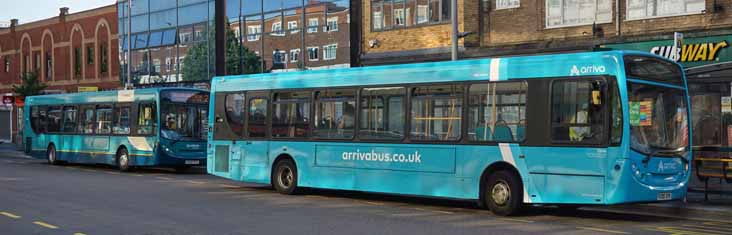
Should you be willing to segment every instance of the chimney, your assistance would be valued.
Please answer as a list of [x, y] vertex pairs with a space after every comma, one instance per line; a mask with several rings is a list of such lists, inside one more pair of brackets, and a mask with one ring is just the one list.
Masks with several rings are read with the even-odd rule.
[[16, 27], [17, 27], [18, 23], [18, 19], [11, 19], [10, 27], [9, 27], [12, 32], [14, 32]]
[[66, 15], [68, 15], [69, 8], [67, 7], [62, 7], [60, 8], [59, 9], [59, 17], [61, 18], [65, 18]]

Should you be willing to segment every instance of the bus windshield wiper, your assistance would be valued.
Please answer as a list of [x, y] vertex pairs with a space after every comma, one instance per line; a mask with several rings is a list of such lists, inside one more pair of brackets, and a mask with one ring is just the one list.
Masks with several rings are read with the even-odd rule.
[[644, 163], [648, 163], [653, 156], [664, 157], [673, 157], [671, 158], [677, 157], [681, 159], [686, 163], [689, 163], [688, 159], [684, 156], [684, 153], [687, 152], [687, 147], [673, 148], [650, 145], [648, 146], [654, 149], [650, 152], [652, 153], [648, 153], [642, 152], [645, 156], [645, 158], [641, 161]]

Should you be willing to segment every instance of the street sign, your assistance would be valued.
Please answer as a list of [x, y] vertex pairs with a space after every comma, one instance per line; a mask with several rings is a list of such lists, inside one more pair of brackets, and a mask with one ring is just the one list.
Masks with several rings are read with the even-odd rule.
[[671, 58], [670, 59], [674, 61], [678, 61], [679, 58], [681, 58], [681, 51], [683, 47], [683, 33], [675, 32], [674, 33], [674, 42], [673, 42]]
[[14, 97], [12, 96], [3, 96], [3, 104], [8, 105], [12, 104], [14, 101]]
[[78, 92], [94, 92], [98, 91], [98, 87], [94, 87], [88, 86], [90, 87], [81, 86], [77, 88], [78, 90]]

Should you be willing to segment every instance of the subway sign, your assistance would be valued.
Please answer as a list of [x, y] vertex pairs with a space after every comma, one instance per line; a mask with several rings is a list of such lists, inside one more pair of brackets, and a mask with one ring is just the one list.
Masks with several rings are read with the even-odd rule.
[[673, 50], [673, 40], [646, 41], [642, 42], [603, 45], [600, 47], [622, 50], [635, 50], [648, 52], [674, 60], [680, 63], [685, 67], [692, 67], [702, 65], [728, 61], [732, 61], [732, 48], [730, 48], [732, 41], [732, 35], [719, 36], [696, 38], [684, 38], [684, 45], [680, 48], [676, 48], [676, 51]]

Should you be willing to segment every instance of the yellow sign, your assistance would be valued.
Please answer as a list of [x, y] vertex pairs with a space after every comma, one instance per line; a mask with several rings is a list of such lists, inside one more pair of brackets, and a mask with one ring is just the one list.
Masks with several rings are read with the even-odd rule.
[[81, 86], [79, 87], [78, 88], [78, 92], [96, 92], [98, 91], [98, 87], [85, 87]]

